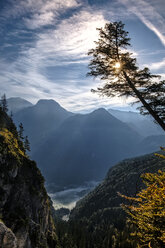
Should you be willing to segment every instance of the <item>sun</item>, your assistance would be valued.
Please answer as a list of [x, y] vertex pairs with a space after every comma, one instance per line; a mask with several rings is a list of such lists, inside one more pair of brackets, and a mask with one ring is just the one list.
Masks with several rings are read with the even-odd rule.
[[116, 69], [119, 69], [121, 66], [120, 62], [116, 62], [114, 66]]

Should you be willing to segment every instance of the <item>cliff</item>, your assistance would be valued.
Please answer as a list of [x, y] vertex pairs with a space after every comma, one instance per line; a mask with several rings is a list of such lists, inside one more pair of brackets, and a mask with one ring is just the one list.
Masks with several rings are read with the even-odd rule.
[[9, 247], [28, 248], [55, 248], [59, 247], [54, 224], [51, 213], [52, 209], [51, 202], [44, 187], [44, 179], [37, 167], [35, 162], [30, 160], [23, 148], [23, 144], [19, 139], [15, 126], [10, 118], [0, 109], [0, 196], [1, 194], [0, 203], [0, 247], [11, 248]]

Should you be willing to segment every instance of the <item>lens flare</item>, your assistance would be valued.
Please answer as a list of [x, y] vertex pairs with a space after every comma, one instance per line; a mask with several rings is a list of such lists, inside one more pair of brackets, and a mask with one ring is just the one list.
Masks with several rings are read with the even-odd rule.
[[119, 69], [121, 66], [120, 62], [116, 62], [114, 66], [116, 69]]

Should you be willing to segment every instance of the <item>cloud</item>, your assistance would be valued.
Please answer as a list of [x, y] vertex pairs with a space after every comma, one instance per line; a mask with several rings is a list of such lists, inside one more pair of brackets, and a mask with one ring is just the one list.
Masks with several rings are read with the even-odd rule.
[[48, 32], [40, 34], [40, 38], [38, 42], [38, 48], [42, 49], [46, 45], [49, 49], [49, 53], [52, 49], [60, 56], [75, 56], [77, 55], [80, 59], [80, 56], [84, 56], [88, 51], [88, 50], [94, 46], [94, 40], [97, 40], [98, 36], [98, 31], [95, 29], [104, 25], [105, 24], [105, 20], [102, 13], [96, 12], [94, 14], [89, 11], [83, 10], [67, 19], [62, 20], [60, 24], [56, 28], [55, 30], [51, 30]]
[[15, 63], [15, 68], [24, 68], [24, 71], [35, 71], [42, 74], [45, 67], [51, 67], [74, 64], [76, 63], [83, 64], [88, 63], [87, 53], [89, 49], [94, 46], [94, 40], [97, 40], [98, 36], [98, 32], [95, 27], [100, 27], [105, 24], [105, 20], [101, 13], [92, 13], [88, 11], [83, 10], [78, 13], [73, 15], [66, 20], [62, 20], [56, 27], [45, 30], [47, 31], [38, 32], [37, 37], [33, 42], [30, 48], [26, 48], [21, 51], [18, 59]]
[[51, 11], [50, 11], [46, 13], [42, 13], [38, 14], [39, 13], [34, 14], [32, 18], [24, 18], [25, 23], [28, 28], [30, 29], [34, 29], [39, 28], [43, 26], [52, 24], [54, 19], [54, 13]]
[[17, 18], [21, 16], [25, 16], [27, 13], [30, 14], [37, 14], [35, 13], [41, 14], [52, 11], [59, 12], [57, 11], [65, 10], [69, 8], [72, 8], [80, 6], [80, 4], [78, 1], [74, 0], [68, 0], [70, 1], [62, 0], [18, 0], [12, 1], [14, 0], [8, 0], [6, 7], [4, 8], [2, 13], [3, 17], [10, 18]]
[[[133, 13], [151, 30], [155, 33], [163, 45], [165, 46], [165, 30], [163, 13], [161, 13], [161, 6], [159, 9], [159, 13], [158, 10], [152, 5], [154, 5], [154, 1], [140, 0], [136, 1], [130, 0], [119, 0], [119, 2], [123, 4]], [[161, 5], [161, 0], [156, 1], [156, 3], [157, 6]], [[164, 9], [163, 7], [162, 11]]]
[[148, 67], [153, 70], [158, 70], [165, 67], [165, 57], [163, 60], [158, 62], [152, 63], [148, 65], [145, 65]]
[[[118, 5], [107, 5], [103, 7], [89, 6], [86, 1], [72, 0], [15, 0], [13, 5], [8, 9], [3, 12], [3, 18], [6, 18], [6, 23], [11, 18], [21, 18], [21, 29], [13, 29], [10, 37], [17, 37], [18, 41], [24, 38], [25, 39], [19, 47], [19, 51], [12, 61], [8, 62], [4, 59], [0, 60], [1, 71], [0, 80], [2, 82], [1, 92], [6, 92], [8, 96], [21, 96], [28, 100], [34, 102], [41, 98], [52, 98], [56, 100], [71, 111], [76, 111], [91, 110], [97, 107], [108, 107], [116, 105], [120, 106], [125, 105], [133, 99], [114, 98], [114, 99], [101, 98], [97, 95], [90, 92], [90, 88], [97, 88], [99, 81], [86, 78], [86, 72], [89, 59], [87, 55], [88, 50], [95, 46], [94, 41], [98, 39], [98, 32], [95, 28], [103, 27], [107, 20], [112, 21], [123, 18], [132, 18], [130, 11], [135, 12], [143, 22], [155, 25], [156, 29], [162, 34], [163, 26], [152, 24], [151, 15], [158, 16], [154, 19], [154, 23], [158, 18], [161, 23], [161, 16], [156, 13], [150, 6], [148, 15], [142, 10], [144, 1], [140, 1], [139, 5], [134, 2], [130, 8], [130, 6], [133, 1], [121, 0], [124, 5], [129, 5], [130, 9], [125, 11]], [[58, 77], [58, 71], [59, 67], [63, 67], [61, 77]], [[133, 56], [140, 56], [139, 51], [133, 52]], [[52, 71], [52, 77], [48, 75], [50, 67]], [[74, 66], [78, 66], [78, 70], [74, 70]], [[144, 6], [146, 11], [148, 4]], [[26, 37], [29, 37], [28, 42]], [[7, 46], [10, 46], [10, 41]]]
[[[63, 104], [66, 107], [72, 108], [72, 110], [81, 109], [77, 105], [81, 103], [82, 108], [84, 108], [83, 99], [90, 99], [90, 97], [84, 96], [90, 94], [91, 83], [89, 79], [86, 79], [86, 73], [84, 73], [84, 78], [79, 78], [70, 68], [73, 78], [71, 78], [60, 80], [55, 78], [50, 80], [45, 72], [45, 67], [52, 67], [52, 69], [60, 65], [80, 64], [84, 65], [88, 63], [87, 54], [89, 48], [93, 47], [94, 43], [93, 41], [97, 39], [98, 35], [96, 28], [104, 25], [105, 19], [100, 11], [92, 12], [91, 8], [80, 9], [77, 13], [73, 12], [66, 18], [59, 19], [59, 22], [46, 29], [40, 29], [35, 34], [31, 42], [30, 46], [22, 46], [16, 59], [11, 62], [0, 61], [1, 68], [4, 68], [0, 75], [1, 82], [4, 82], [4, 87], [1, 88], [3, 92], [7, 93], [8, 97], [12, 95], [25, 97], [28, 100], [32, 101], [33, 103], [40, 98], [52, 98]], [[61, 13], [66, 8], [78, 7], [81, 5], [75, 1], [46, 1], [46, 4], [42, 4], [43, 1], [37, 1], [37, 4], [32, 1], [28, 1], [29, 5], [24, 5], [21, 0], [19, 7], [16, 5], [12, 13], [17, 16], [21, 13], [20, 9], [24, 10], [25, 7], [30, 8], [31, 18], [24, 18], [25, 27], [24, 26], [25, 36], [29, 34], [28, 33], [25, 28], [30, 26], [34, 29], [43, 27], [45, 25], [51, 24], [57, 16], [57, 12]], [[15, 29], [15, 34], [18, 38], [19, 31]]]
[[79, 3], [75, 0], [66, 1], [64, 0], [48, 0], [38, 5], [38, 9], [35, 12], [35, 13], [32, 12], [31, 16], [27, 18], [24, 18], [25, 23], [28, 28], [31, 29], [41, 28], [41, 27], [52, 24], [55, 24], [61, 14], [64, 14], [68, 9], [80, 7], [80, 3]]

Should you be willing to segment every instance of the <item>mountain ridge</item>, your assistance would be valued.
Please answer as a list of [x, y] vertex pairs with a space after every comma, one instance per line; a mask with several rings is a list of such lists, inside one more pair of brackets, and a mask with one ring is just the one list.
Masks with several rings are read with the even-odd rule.
[[26, 135], [28, 135], [31, 145], [32, 150], [36, 148], [39, 144], [41, 140], [45, 138], [48, 134], [59, 126], [65, 119], [73, 114], [69, 112], [63, 108], [58, 103], [53, 100], [49, 100], [43, 99], [36, 102], [38, 103], [34, 105], [19, 111], [15, 114], [13, 118], [17, 126], [18, 126], [20, 122], [23, 123]]
[[[137, 248], [136, 237], [131, 238], [130, 233], [134, 232], [133, 226], [127, 220], [127, 215], [120, 204], [132, 204], [125, 199], [121, 197], [118, 192], [123, 195], [134, 197], [144, 186], [141, 176], [144, 173], [155, 173], [159, 170], [165, 171], [165, 160], [159, 158], [152, 153], [147, 155], [142, 156], [131, 159], [126, 159], [111, 167], [102, 183], [101, 183], [93, 190], [76, 204], [76, 207], [71, 211], [69, 223], [69, 228], [71, 231], [67, 233], [72, 233], [71, 237], [75, 240], [75, 238], [78, 234], [79, 238], [76, 244], [78, 246], [87, 247], [106, 248], [108, 247], [121, 248], [125, 247], [130, 248]], [[78, 233], [74, 231], [79, 229]], [[83, 238], [83, 246], [81, 243]], [[163, 153], [159, 151], [158, 153]]]
[[14, 114], [19, 111], [28, 107], [32, 106], [34, 105], [30, 102], [20, 97], [12, 97], [7, 99], [7, 103], [9, 111], [8, 110], [9, 114], [11, 112]]
[[[37, 152], [33, 154], [33, 158], [37, 161], [40, 167], [47, 179], [49, 178], [48, 171], [50, 171], [50, 177], [54, 175], [58, 174], [58, 178], [51, 179], [59, 182], [59, 181], [70, 181], [76, 182], [80, 176], [84, 177], [83, 182], [87, 180], [97, 180], [108, 170], [109, 166], [116, 162], [123, 156], [132, 156], [133, 148], [141, 139], [141, 137], [124, 123], [114, 117], [104, 109], [100, 109], [88, 114], [76, 114], [66, 119], [50, 136], [39, 148]], [[44, 150], [48, 157], [46, 158], [42, 156]], [[71, 175], [73, 171], [76, 177]], [[124, 143], [126, 139], [127, 143]]]
[[114, 116], [128, 125], [135, 130], [145, 138], [146, 137], [153, 135], [163, 135], [164, 132], [158, 124], [156, 124], [151, 116], [146, 116], [142, 115], [138, 112], [128, 111], [124, 111], [113, 109], [108, 109], [109, 112]]
[[[21, 121], [27, 134], [31, 144], [31, 154], [33, 159], [37, 160], [39, 166], [44, 174], [48, 183], [53, 180], [62, 185], [62, 181], [71, 184], [73, 179], [73, 184], [72, 186], [80, 180], [80, 184], [90, 180], [98, 181], [104, 177], [109, 167], [116, 163], [121, 159], [151, 152], [158, 149], [162, 140], [161, 136], [154, 137], [155, 141], [154, 143], [151, 138], [144, 138], [144, 137], [135, 126], [140, 124], [133, 125], [120, 120], [123, 118], [118, 118], [103, 108], [96, 109], [90, 113], [84, 114], [75, 114], [68, 111], [61, 107], [59, 103], [51, 99], [41, 99], [34, 105], [18, 112], [14, 115], [14, 119], [18, 126]], [[73, 169], [75, 177], [72, 176], [71, 169]], [[140, 115], [135, 113], [136, 119]], [[81, 173], [83, 179], [79, 178]], [[59, 177], [56, 176], [58, 173]], [[140, 118], [145, 119], [145, 117]]]

